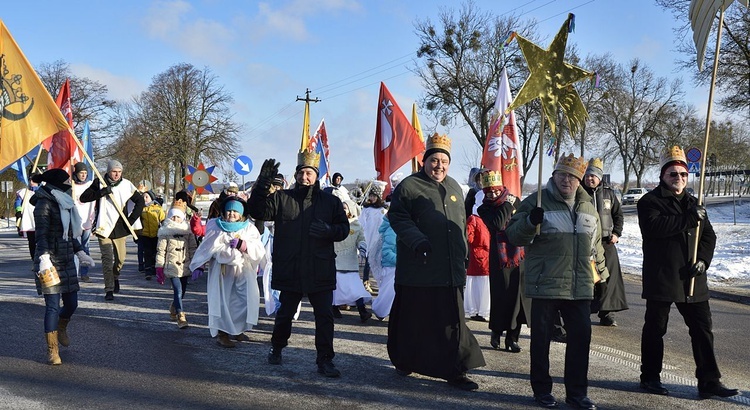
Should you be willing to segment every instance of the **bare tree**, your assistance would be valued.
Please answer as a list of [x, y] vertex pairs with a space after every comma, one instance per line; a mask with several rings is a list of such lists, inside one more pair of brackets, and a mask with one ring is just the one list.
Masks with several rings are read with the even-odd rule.
[[108, 90], [106, 86], [90, 78], [76, 76], [72, 71], [68, 63], [62, 60], [58, 60], [52, 63], [42, 63], [36, 70], [45, 87], [55, 100], [66, 79], [70, 80], [71, 103], [73, 116], [73, 124], [76, 135], [80, 137], [83, 130], [84, 121], [89, 120], [89, 126], [92, 137], [92, 143], [97, 150], [102, 146], [102, 140], [110, 136], [113, 128], [113, 110], [117, 103], [107, 97]]
[[152, 83], [147, 90], [134, 100], [135, 107], [125, 129], [139, 135], [141, 139], [152, 139], [144, 143], [156, 142], [164, 152], [164, 156], [157, 156], [165, 173], [170, 171], [166, 165], [170, 163], [174, 176], [172, 189], [176, 191], [183, 187], [182, 181], [187, 173], [187, 164], [196, 165], [201, 162], [207, 162], [215, 165], [229, 163], [238, 143], [239, 125], [233, 121], [229, 109], [234, 98], [217, 82], [217, 78], [206, 68], [200, 70], [189, 64], [183, 63], [171, 67], [164, 72], [155, 76]]
[[623, 165], [624, 188], [628, 189], [631, 172], [636, 176], [636, 186], [641, 186], [644, 173], [658, 161], [659, 149], [665, 144], [664, 135], [670, 127], [669, 120], [674, 119], [675, 106], [679, 103], [682, 95], [680, 79], [668, 84], [666, 78], [656, 78], [651, 70], [641, 65], [639, 59], [632, 59], [628, 69], [619, 65], [606, 85], [607, 98], [602, 98], [599, 105], [592, 118], [596, 131], [611, 142], [605, 152], [611, 156], [617, 156]]
[[[718, 105], [727, 112], [731, 113], [739, 111], [750, 114], [750, 11], [738, 2], [734, 2], [726, 11], [724, 16], [723, 33], [717, 75], [717, 93], [719, 93]], [[680, 68], [691, 73], [696, 84], [709, 84], [712, 70], [713, 57], [715, 53], [716, 36], [718, 32], [718, 13], [714, 20], [711, 33], [706, 48], [705, 65], [710, 68], [699, 71], [696, 63], [697, 53], [693, 40], [693, 34], [689, 18], [690, 0], [655, 0], [657, 5], [672, 12], [676, 19], [685, 23], [675, 29], [675, 36], [677, 40], [677, 50], [686, 57], [678, 62]], [[739, 118], [750, 118], [750, 115], [743, 115]]]

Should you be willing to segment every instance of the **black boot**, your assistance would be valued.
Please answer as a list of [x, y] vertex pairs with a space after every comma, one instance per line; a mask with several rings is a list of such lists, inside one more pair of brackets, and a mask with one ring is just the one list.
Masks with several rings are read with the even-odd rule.
[[361, 322], [364, 323], [368, 321], [372, 316], [372, 313], [368, 311], [366, 307], [362, 298], [361, 298], [356, 301], [356, 302]]
[[500, 340], [502, 333], [503, 332], [497, 332], [493, 331], [492, 330], [491, 335], [490, 343], [493, 349], [498, 350], [500, 349]]
[[340, 309], [339, 310], [338, 306], [332, 306], [333, 317], [336, 318], [342, 318], [342, 315]]

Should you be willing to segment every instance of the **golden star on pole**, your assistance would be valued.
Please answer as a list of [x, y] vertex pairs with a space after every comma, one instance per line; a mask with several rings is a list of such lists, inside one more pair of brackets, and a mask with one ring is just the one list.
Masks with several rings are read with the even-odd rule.
[[526, 60], [530, 71], [530, 75], [513, 101], [505, 111], [508, 112], [527, 103], [535, 98], [539, 98], [544, 112], [548, 121], [551, 132], [555, 133], [556, 108], [558, 104], [562, 107], [563, 113], [569, 123], [572, 133], [576, 133], [583, 123], [588, 119], [588, 115], [579, 95], [572, 84], [586, 78], [592, 77], [593, 73], [565, 62], [564, 57], [568, 34], [568, 28], [574, 15], [569, 14], [568, 18], [562, 26], [547, 50], [545, 50], [519, 35], [515, 36]]

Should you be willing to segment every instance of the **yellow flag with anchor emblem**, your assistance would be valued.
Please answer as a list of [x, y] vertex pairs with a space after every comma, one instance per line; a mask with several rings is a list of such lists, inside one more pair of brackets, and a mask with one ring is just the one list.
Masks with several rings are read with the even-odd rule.
[[0, 170], [16, 161], [42, 142], [59, 131], [69, 129], [69, 125], [51, 96], [2, 21], [0, 21]]

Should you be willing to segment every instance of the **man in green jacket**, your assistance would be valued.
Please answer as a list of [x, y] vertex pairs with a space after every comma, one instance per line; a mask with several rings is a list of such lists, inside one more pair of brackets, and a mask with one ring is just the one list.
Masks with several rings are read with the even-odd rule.
[[559, 311], [562, 316], [567, 332], [567, 342], [564, 379], [566, 390], [566, 402], [574, 408], [597, 409], [596, 405], [587, 397], [589, 348], [591, 339], [590, 304], [593, 297], [595, 280], [606, 280], [608, 275], [601, 244], [601, 228], [597, 211], [593, 205], [591, 198], [580, 185], [588, 162], [571, 154], [567, 157], [562, 156], [556, 165], [552, 175], [541, 194], [541, 206], [537, 205], [537, 192], [524, 199], [506, 229], [506, 234], [513, 245], [526, 247], [525, 296], [532, 298], [531, 319], [530, 377], [535, 400], [543, 407], [557, 407], [558, 403], [552, 394], [552, 379], [549, 373], [549, 352], [554, 323]]
[[395, 297], [390, 314], [387, 345], [390, 358], [398, 374], [407, 375], [412, 372], [447, 380], [449, 384], [464, 390], [476, 390], [479, 386], [466, 375], [467, 370], [486, 365], [478, 343], [466, 325], [463, 307], [463, 290], [466, 280], [465, 260], [467, 256], [466, 223], [463, 195], [459, 184], [447, 174], [450, 163], [450, 139], [436, 134], [427, 141], [423, 159], [424, 168], [401, 181], [395, 190], [388, 215], [392, 227], [397, 236], [397, 253], [395, 279]]

